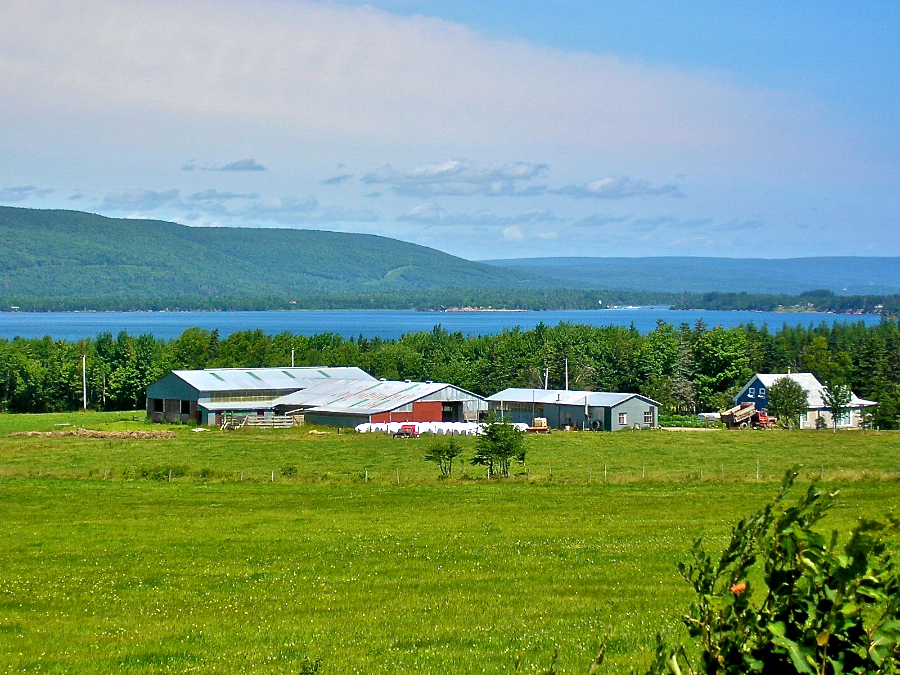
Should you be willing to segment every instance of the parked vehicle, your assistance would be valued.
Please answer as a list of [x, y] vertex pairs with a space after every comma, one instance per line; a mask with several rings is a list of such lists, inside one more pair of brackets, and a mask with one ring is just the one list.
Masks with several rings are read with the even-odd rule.
[[745, 402], [721, 413], [721, 421], [725, 423], [728, 428], [748, 428], [752, 427], [761, 428], [771, 428], [777, 425], [777, 418], [770, 416], [763, 410], [757, 410], [754, 402]]
[[419, 436], [416, 424], [405, 424], [400, 427], [400, 429], [394, 434], [394, 438], [418, 438]]

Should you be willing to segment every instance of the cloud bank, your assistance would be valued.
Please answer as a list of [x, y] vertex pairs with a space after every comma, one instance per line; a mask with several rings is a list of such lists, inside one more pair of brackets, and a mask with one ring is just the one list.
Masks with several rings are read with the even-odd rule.
[[[7, 0], [0, 11], [0, 85], [5, 93], [4, 122], [28, 119], [39, 121], [49, 145], [75, 131], [99, 142], [162, 148], [189, 145], [201, 149], [211, 144], [262, 147], [285, 160], [315, 144], [370, 150], [390, 148], [404, 157], [438, 147], [465, 149], [466, 156], [493, 156], [499, 149], [515, 147], [537, 156], [565, 157], [565, 162], [635, 160], [690, 165], [679, 168], [721, 166], [738, 173], [753, 173], [772, 165], [820, 167], [823, 155], [835, 157], [854, 148], [841, 142], [841, 128], [827, 128], [828, 144], [819, 142], [829, 123], [818, 109], [784, 94], [733, 85], [723, 75], [635, 63], [609, 55], [570, 53], [520, 42], [491, 39], [459, 24], [421, 16], [401, 16], [374, 8], [298, 0], [201, 0], [149, 3], [96, 0], [86, 3], [60, 3], [53, 0]], [[401, 172], [389, 177], [395, 190], [420, 196], [447, 193], [503, 194], [534, 167], [516, 164], [497, 174], [492, 188], [488, 177], [474, 178], [452, 161], [439, 181]], [[218, 167], [225, 171], [264, 171], [255, 159], [243, 159]], [[108, 127], [84, 123], [99, 116], [113, 120]]]
[[557, 194], [567, 195], [580, 198], [619, 199], [644, 196], [663, 196], [684, 197], [677, 185], [672, 184], [653, 187], [647, 180], [636, 180], [625, 177], [612, 177], [600, 179], [580, 185], [568, 185], [554, 191]]
[[524, 162], [513, 162], [494, 167], [482, 167], [466, 160], [455, 159], [440, 163], [428, 164], [411, 169], [396, 169], [390, 165], [386, 165], [367, 174], [360, 180], [366, 184], [389, 184], [394, 193], [401, 196], [424, 198], [440, 196], [535, 196], [547, 189], [543, 186], [516, 187], [518, 182], [531, 180], [539, 176], [547, 169], [547, 165]]

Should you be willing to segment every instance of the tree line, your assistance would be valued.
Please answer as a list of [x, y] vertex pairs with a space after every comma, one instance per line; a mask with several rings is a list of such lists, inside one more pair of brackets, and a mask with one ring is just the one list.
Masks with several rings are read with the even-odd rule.
[[779, 311], [824, 312], [847, 314], [855, 313], [883, 315], [893, 317], [900, 315], [900, 295], [870, 295], [866, 296], [854, 295], [842, 296], [828, 290], [814, 290], [797, 295], [750, 293], [745, 292], [735, 293], [714, 292], [685, 294], [672, 304], [672, 309], [701, 309], [727, 311]]
[[900, 411], [900, 321], [886, 320], [868, 328], [864, 323], [785, 327], [775, 332], [751, 324], [733, 328], [709, 327], [700, 322], [675, 326], [661, 322], [646, 335], [631, 327], [596, 327], [567, 323], [553, 327], [541, 324], [531, 330], [514, 329], [491, 335], [469, 336], [437, 326], [432, 330], [405, 334], [400, 339], [346, 338], [330, 332], [307, 337], [286, 332], [270, 336], [259, 330], [241, 331], [222, 339], [217, 332], [192, 327], [171, 341], [151, 336], [102, 333], [95, 338], [71, 342], [51, 338], [0, 340], [0, 409], [16, 412], [70, 411], [83, 406], [82, 360], [84, 356], [88, 406], [94, 409], [121, 410], [144, 408], [146, 387], [173, 369], [198, 369], [214, 367], [270, 367], [291, 365], [292, 354], [296, 366], [357, 366], [379, 378], [444, 381], [481, 395], [490, 395], [507, 387], [544, 387], [564, 389], [567, 363], [569, 389], [641, 393], [660, 402], [663, 414], [717, 410], [730, 406], [732, 398], [755, 372], [811, 372], [822, 381], [844, 383], [860, 396], [880, 402], [873, 422], [883, 428], [897, 428]]
[[151, 298], [39, 296], [33, 295], [0, 295], [0, 308], [31, 312], [93, 311], [260, 311], [380, 309], [389, 310], [442, 311], [450, 308], [467, 307], [540, 311], [563, 310], [595, 310], [620, 305], [661, 306], [683, 310], [827, 312], [845, 314], [872, 314], [895, 318], [900, 316], [900, 295], [839, 296], [828, 290], [811, 291], [797, 295], [710, 292], [706, 293], [684, 293], [637, 291], [584, 290], [564, 288], [522, 289], [451, 289], [358, 292], [346, 293], [306, 293], [298, 297], [286, 295], [262, 295], [168, 296]]

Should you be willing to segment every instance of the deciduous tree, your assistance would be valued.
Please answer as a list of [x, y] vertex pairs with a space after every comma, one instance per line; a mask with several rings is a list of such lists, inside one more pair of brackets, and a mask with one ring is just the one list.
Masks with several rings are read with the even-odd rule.
[[775, 381], [769, 388], [768, 395], [769, 401], [767, 413], [777, 417], [781, 425], [789, 428], [795, 428], [798, 424], [799, 419], [808, 409], [807, 391], [803, 389], [801, 385], [789, 377], [782, 377]]

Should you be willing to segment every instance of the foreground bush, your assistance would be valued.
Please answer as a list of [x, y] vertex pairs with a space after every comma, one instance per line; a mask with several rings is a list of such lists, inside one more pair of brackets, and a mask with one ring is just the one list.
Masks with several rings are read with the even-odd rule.
[[[894, 673], [900, 671], [900, 575], [884, 544], [887, 525], [861, 518], [844, 545], [839, 547], [837, 531], [827, 537], [814, 529], [836, 498], [813, 485], [794, 507], [783, 504], [797, 474], [789, 471], [772, 503], [734, 527], [729, 544], [717, 559], [707, 553], [698, 539], [685, 562], [678, 565], [679, 572], [695, 591], [696, 598], [683, 620], [696, 648], [660, 646], [647, 675], [694, 673], [714, 674], [783, 673], [835, 674], [846, 673]], [[700, 651], [694, 666], [688, 654]], [[889, 518], [891, 530], [897, 528], [898, 522]]]

